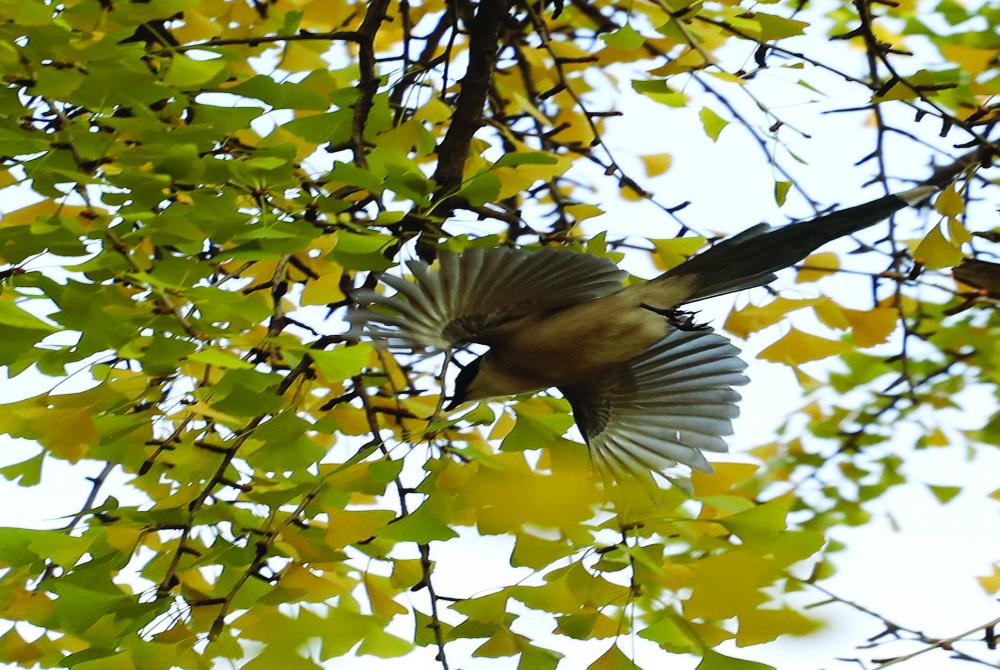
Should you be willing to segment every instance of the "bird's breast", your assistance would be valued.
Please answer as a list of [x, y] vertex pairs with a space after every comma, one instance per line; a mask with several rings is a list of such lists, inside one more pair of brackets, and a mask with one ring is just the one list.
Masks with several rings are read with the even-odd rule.
[[639, 356], [667, 333], [669, 326], [663, 317], [641, 307], [624, 292], [542, 315], [533, 315], [515, 322], [493, 346], [491, 355], [500, 366], [525, 379], [529, 379], [539, 387], [563, 386], [590, 382], [611, 368]]

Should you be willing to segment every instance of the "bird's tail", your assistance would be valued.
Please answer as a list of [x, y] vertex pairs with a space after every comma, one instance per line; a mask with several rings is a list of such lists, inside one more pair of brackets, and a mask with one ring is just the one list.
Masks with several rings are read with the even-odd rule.
[[690, 287], [688, 296], [681, 302], [687, 303], [769, 283], [775, 278], [774, 273], [800, 261], [825, 243], [861, 230], [886, 218], [902, 208], [920, 203], [938, 189], [932, 186], [922, 186], [913, 189], [883, 197], [861, 205], [833, 212], [811, 220], [798, 222], [774, 228], [766, 224], [759, 224], [730, 238], [691, 258], [660, 276], [653, 282], [668, 281], [672, 284], [682, 277]]

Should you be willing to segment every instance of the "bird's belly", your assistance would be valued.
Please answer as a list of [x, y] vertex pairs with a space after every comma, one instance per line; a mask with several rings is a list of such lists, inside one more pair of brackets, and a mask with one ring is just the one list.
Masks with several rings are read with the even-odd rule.
[[542, 387], [560, 386], [592, 382], [613, 367], [638, 357], [665, 335], [669, 328], [666, 319], [640, 307], [624, 308], [607, 298], [576, 306], [544, 317], [527, 320], [511, 330], [510, 336], [495, 346], [492, 352], [502, 366]]

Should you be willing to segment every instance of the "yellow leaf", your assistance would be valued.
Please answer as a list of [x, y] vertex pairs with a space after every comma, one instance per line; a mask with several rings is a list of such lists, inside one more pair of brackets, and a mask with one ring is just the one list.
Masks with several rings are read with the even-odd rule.
[[514, 416], [505, 411], [501, 415], [492, 430], [489, 436], [488, 440], [497, 440], [505, 438], [512, 430], [516, 422]]
[[374, 615], [387, 622], [398, 614], [407, 614], [407, 608], [394, 600], [396, 593], [391, 592], [389, 578], [365, 573], [363, 581]]
[[692, 473], [692, 483], [696, 498], [702, 498], [730, 493], [734, 493], [745, 497], [752, 498], [752, 493], [732, 490], [748, 479], [758, 470], [759, 465], [744, 463], [735, 463], [717, 462], [713, 464], [715, 470], [715, 474], [708, 474], [697, 471]]
[[87, 407], [61, 408], [36, 408], [22, 408], [17, 411], [17, 419], [31, 427], [44, 447], [61, 459], [74, 462], [86, 455], [89, 446], [100, 443], [100, 437], [92, 417], [93, 408]]
[[839, 258], [834, 252], [823, 252], [810, 255], [802, 262], [802, 268], [797, 272], [796, 281], [799, 283], [813, 282], [826, 275], [835, 273], [840, 267]]
[[501, 186], [498, 199], [504, 199], [512, 197], [526, 190], [537, 181], [547, 181], [566, 172], [572, 164], [572, 160], [565, 156], [559, 156], [555, 162], [549, 163], [527, 163], [514, 166], [493, 168], [492, 173], [500, 180]]
[[948, 446], [951, 443], [946, 434], [942, 431], [940, 427], [938, 427], [925, 436], [924, 443], [929, 446], [940, 447]]
[[308, 569], [296, 563], [292, 563], [282, 571], [280, 587], [283, 591], [290, 592], [295, 595], [295, 599], [310, 602], [322, 602], [333, 597], [350, 593], [356, 584], [333, 571], [326, 572], [324, 576], [319, 576]]
[[705, 244], [705, 237], [679, 237], [668, 239], [651, 239], [657, 252], [653, 258], [654, 263], [659, 270], [664, 271], [672, 268], [683, 262]]
[[753, 610], [768, 599], [760, 589], [768, 584], [780, 574], [781, 566], [757, 552], [737, 549], [702, 559], [692, 564], [694, 574], [689, 585], [692, 589], [692, 596], [682, 605], [686, 618], [724, 619]]
[[329, 414], [330, 418], [334, 421], [340, 431], [347, 435], [362, 435], [369, 432], [371, 429], [364, 410], [345, 404], [338, 404]]
[[646, 171], [647, 177], [654, 177], [665, 173], [670, 167], [672, 163], [672, 158], [670, 154], [665, 153], [653, 154], [640, 156]]
[[930, 269], [938, 269], [952, 267], [960, 263], [964, 256], [959, 249], [945, 238], [940, 225], [934, 227], [919, 244], [914, 252], [914, 257]]
[[951, 45], [939, 44], [938, 48], [942, 54], [951, 61], [962, 66], [963, 71], [967, 73], [971, 79], [976, 79], [978, 75], [990, 68], [996, 58], [996, 51], [992, 48], [982, 49], [959, 45]]
[[850, 323], [855, 341], [860, 347], [868, 347], [885, 342], [896, 327], [898, 316], [897, 310], [890, 308], [876, 308], [868, 311], [844, 309], [843, 312], [846, 318]]
[[366, 539], [373, 536], [376, 531], [384, 527], [394, 518], [395, 514], [388, 510], [365, 510], [351, 511], [330, 508], [326, 509], [329, 519], [325, 541], [332, 548], [340, 548]]
[[492, 637], [485, 642], [473, 652], [472, 656], [477, 657], [485, 657], [494, 658], [517, 655], [521, 650], [519, 643], [519, 637], [508, 629], [503, 627], [498, 627]]
[[979, 577], [978, 580], [986, 592], [990, 594], [993, 594], [1000, 591], [1000, 565], [995, 565], [993, 569], [993, 574], [990, 576]]
[[418, 559], [394, 559], [393, 569], [390, 580], [393, 585], [401, 589], [409, 589], [423, 581], [424, 577], [422, 562]]
[[768, 41], [780, 39], [796, 35], [804, 34], [804, 28], [808, 27], [809, 23], [792, 19], [788, 19], [780, 16], [757, 12], [754, 17], [758, 22], [761, 28], [761, 41]]
[[761, 352], [758, 356], [761, 359], [793, 366], [806, 362], [816, 360], [843, 353], [849, 350], [849, 346], [844, 343], [809, 334], [792, 328], [785, 336]]
[[737, 646], [742, 647], [769, 642], [783, 634], [800, 635], [805, 635], [814, 631], [819, 627], [818, 622], [814, 621], [791, 609], [785, 608], [776, 610], [764, 609], [759, 609], [743, 613], [739, 617], [739, 627], [736, 638]]
[[802, 308], [816, 305], [820, 299], [788, 299], [780, 297], [763, 306], [748, 305], [738, 310], [731, 311], [724, 325], [727, 331], [743, 339], [750, 334], [779, 322], [786, 314]]
[[830, 299], [824, 299], [813, 306], [813, 310], [820, 322], [829, 328], [840, 329], [847, 329], [851, 325], [845, 314], [843, 309], [837, 303]]
[[594, 205], [588, 204], [577, 204], [573, 205], [568, 205], [564, 210], [578, 222], [603, 215], [605, 211]]
[[327, 45], [305, 42], [291, 42], [286, 45], [281, 63], [281, 68], [294, 72], [303, 71], [325, 70], [329, 65], [322, 59], [322, 53], [327, 50]]
[[972, 236], [962, 223], [957, 218], [949, 218], [948, 223], [948, 238], [956, 245], [971, 242]]
[[965, 204], [960, 194], [956, 191], [953, 186], [941, 192], [935, 202], [935, 209], [941, 214], [948, 217], [955, 217], [965, 212]]
[[792, 368], [796, 378], [796, 380], [804, 391], [811, 392], [823, 386], [823, 383], [803, 371], [798, 367], [796, 366]]

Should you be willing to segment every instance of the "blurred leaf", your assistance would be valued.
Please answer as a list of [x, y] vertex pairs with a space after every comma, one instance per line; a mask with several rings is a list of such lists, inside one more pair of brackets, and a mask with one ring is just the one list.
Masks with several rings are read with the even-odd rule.
[[643, 37], [633, 29], [631, 25], [627, 24], [615, 32], [601, 35], [601, 39], [608, 45], [614, 47], [627, 50], [632, 50], [637, 49], [642, 46], [645, 41]]
[[842, 353], [848, 350], [849, 346], [843, 343], [802, 332], [792, 327], [788, 333], [776, 342], [763, 350], [757, 355], [761, 359], [788, 365], [796, 365], [810, 361], [817, 360]]
[[773, 666], [726, 656], [710, 650], [708, 650], [704, 655], [696, 670], [775, 670]]
[[617, 644], [613, 644], [606, 652], [593, 663], [587, 667], [587, 670], [642, 670], [630, 659], [618, 648]]
[[699, 114], [703, 127], [707, 136], [716, 142], [723, 129], [727, 126], [729, 122], [722, 118], [713, 110], [707, 107], [703, 107], [700, 111]]
[[840, 267], [839, 257], [835, 253], [829, 252], [820, 252], [809, 255], [801, 264], [803, 269], [798, 270], [796, 277], [796, 281], [800, 283], [812, 282], [817, 280], [824, 276], [834, 274]]
[[940, 226], [935, 226], [924, 238], [914, 250], [914, 257], [930, 269], [939, 269], [958, 265], [964, 257], [960, 249], [947, 240], [944, 236]]
[[962, 492], [962, 487], [958, 486], [953, 486], [931, 485], [929, 483], [928, 487], [936, 499], [942, 504], [947, 504]]

